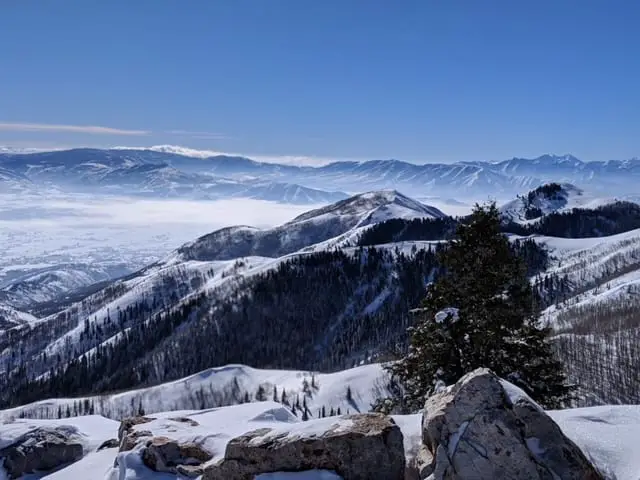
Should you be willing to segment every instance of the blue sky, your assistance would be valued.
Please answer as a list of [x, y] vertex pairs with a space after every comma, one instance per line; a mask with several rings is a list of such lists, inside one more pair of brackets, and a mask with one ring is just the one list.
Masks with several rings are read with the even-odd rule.
[[534, 2], [506, 0], [395, 1], [385, 0], [188, 0], [111, 0], [107, 2], [76, 0], [54, 2], [0, 0], [0, 145], [26, 146], [131, 145], [177, 144], [195, 148], [272, 157], [295, 155], [321, 159], [397, 158], [417, 162], [500, 159], [546, 153], [572, 153], [588, 161], [640, 156], [640, 36], [637, 32], [640, 4], [637, 0], [543, 0]]

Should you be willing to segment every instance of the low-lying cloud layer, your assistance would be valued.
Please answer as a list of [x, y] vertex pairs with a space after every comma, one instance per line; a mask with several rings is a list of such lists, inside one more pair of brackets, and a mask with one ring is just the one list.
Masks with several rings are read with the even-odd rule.
[[259, 227], [268, 227], [283, 223], [313, 207], [288, 205], [248, 199], [239, 199], [204, 202], [181, 200], [141, 200], [126, 198], [97, 198], [86, 195], [42, 197], [21, 197], [5, 195], [0, 197], [0, 242], [3, 246], [3, 255], [0, 261], [0, 267], [21, 264], [79, 262], [122, 262], [140, 267], [160, 258], [179, 246], [200, 236], [226, 226], [241, 224]]

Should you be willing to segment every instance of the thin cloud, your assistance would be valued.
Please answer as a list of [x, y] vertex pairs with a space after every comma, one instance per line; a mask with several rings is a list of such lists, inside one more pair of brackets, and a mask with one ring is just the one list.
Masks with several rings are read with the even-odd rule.
[[111, 148], [116, 149], [149, 150], [176, 154], [198, 158], [206, 158], [221, 155], [246, 157], [256, 161], [268, 163], [274, 163], [287, 165], [310, 166], [322, 166], [340, 160], [363, 161], [362, 159], [338, 158], [317, 157], [313, 156], [293, 155], [269, 155], [208, 150], [198, 149], [174, 145], [157, 145], [149, 147], [129, 146], [116, 146]]
[[124, 129], [101, 126], [73, 125], [51, 124], [30, 123], [0, 122], [0, 131], [23, 132], [58, 132], [79, 133], [97, 135], [115, 135], [138, 136], [144, 136], [152, 133], [147, 130], [136, 130]]
[[216, 132], [199, 131], [177, 130], [169, 130], [164, 133], [177, 136], [190, 137], [196, 139], [215, 140], [220, 140], [227, 139], [231, 138], [222, 133]]

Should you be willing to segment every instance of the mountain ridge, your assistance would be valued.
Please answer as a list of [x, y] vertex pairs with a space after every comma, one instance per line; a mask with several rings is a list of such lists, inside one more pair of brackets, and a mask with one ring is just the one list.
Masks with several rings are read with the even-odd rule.
[[[399, 160], [336, 161], [320, 166], [296, 165], [258, 161], [247, 157], [225, 155], [199, 156], [174, 153], [166, 149], [158, 151], [150, 149], [80, 149], [22, 153], [0, 153], [0, 167], [33, 180], [63, 181], [61, 179], [91, 180], [99, 186], [102, 181], [112, 188], [116, 185], [129, 182], [130, 190], [140, 189], [148, 194], [163, 195], [199, 195], [204, 198], [226, 196], [251, 196], [245, 190], [251, 187], [253, 182], [265, 182], [269, 184], [294, 184], [304, 188], [322, 191], [329, 201], [339, 200], [336, 195], [371, 190], [396, 189], [413, 196], [486, 196], [506, 198], [549, 182], [572, 183], [604, 192], [615, 192], [619, 194], [633, 194], [640, 179], [640, 159], [597, 161], [585, 162], [571, 155], [544, 155], [531, 159], [515, 157], [507, 160], [417, 164]], [[243, 187], [230, 191], [229, 183], [239, 184]], [[307, 202], [315, 196], [309, 192]], [[282, 201], [291, 202], [283, 195]], [[262, 195], [254, 191], [258, 198]]]

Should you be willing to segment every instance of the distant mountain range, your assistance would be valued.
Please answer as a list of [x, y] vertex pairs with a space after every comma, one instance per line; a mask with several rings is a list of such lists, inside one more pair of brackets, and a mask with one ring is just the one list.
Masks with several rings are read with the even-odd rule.
[[152, 147], [148, 149], [80, 149], [30, 153], [0, 152], [0, 190], [9, 191], [50, 186], [66, 189], [162, 197], [189, 197], [205, 199], [234, 198], [254, 198], [280, 202], [306, 204], [331, 203], [363, 191], [386, 189], [395, 189], [416, 197], [433, 196], [482, 199], [488, 197], [503, 199], [522, 193], [548, 182], [572, 183], [596, 192], [621, 196], [638, 195], [640, 175], [640, 159], [585, 162], [570, 155], [544, 155], [533, 159], [515, 158], [499, 162], [463, 162], [450, 164], [434, 163], [419, 165], [398, 160], [343, 161], [317, 167], [289, 165], [259, 162], [245, 157], [221, 155], [208, 156], [193, 151], [171, 149], [167, 147]]

